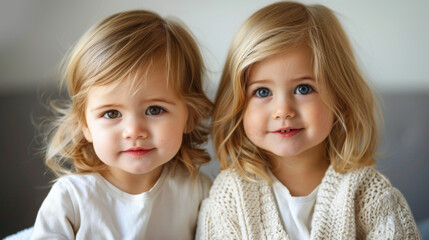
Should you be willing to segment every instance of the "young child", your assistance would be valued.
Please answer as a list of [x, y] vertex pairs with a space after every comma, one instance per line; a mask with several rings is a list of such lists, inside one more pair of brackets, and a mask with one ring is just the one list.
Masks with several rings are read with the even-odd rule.
[[376, 101], [359, 70], [349, 42], [338, 20], [331, 10], [321, 5], [307, 5], [291, 2], [278, 2], [263, 8], [252, 15], [239, 30], [231, 46], [217, 93], [212, 121], [212, 135], [215, 152], [220, 162], [222, 171], [217, 177], [211, 189], [209, 197], [203, 201], [198, 221], [197, 238], [202, 239], [419, 239], [420, 235], [407, 202], [398, 190], [393, 187], [385, 177], [370, 166], [375, 164], [374, 156], [377, 148], [377, 134]]
[[118, 13], [106, 18], [86, 33], [72, 51], [65, 72], [66, 82], [71, 100], [70, 105], [65, 109], [60, 109], [61, 116], [52, 134], [46, 157], [46, 164], [59, 178], [40, 207], [31, 239], [193, 239], [195, 232], [200, 202], [207, 196], [211, 183], [208, 177], [198, 173], [199, 166], [209, 161], [210, 157], [201, 145], [206, 143], [208, 131], [204, 121], [210, 114], [212, 104], [202, 90], [203, 62], [195, 41], [184, 27], [175, 22], [162, 18], [151, 11], [136, 10]]

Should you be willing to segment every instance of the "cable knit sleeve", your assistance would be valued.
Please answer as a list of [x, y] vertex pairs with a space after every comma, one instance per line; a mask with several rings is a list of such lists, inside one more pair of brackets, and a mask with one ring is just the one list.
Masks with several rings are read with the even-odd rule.
[[362, 207], [360, 210], [360, 220], [363, 228], [361, 234], [366, 235], [366, 239], [421, 239], [421, 237], [410, 209], [405, 199], [399, 190], [391, 186], [387, 179], [379, 173], [376, 173], [368, 184], [364, 195]]
[[219, 174], [213, 184], [212, 188], [211, 188], [209, 197], [202, 202], [198, 219], [196, 239], [208, 240], [209, 239], [240, 239], [240, 230], [237, 209], [236, 204], [237, 204], [235, 196], [236, 192], [236, 185], [233, 180], [228, 171], [224, 171]]
[[217, 203], [208, 199], [203, 202], [199, 217], [197, 230], [196, 239], [208, 240], [209, 239], [240, 239], [239, 233], [240, 229], [238, 223], [234, 220], [234, 216], [232, 216], [223, 210], [221, 206]]
[[420, 235], [410, 209], [403, 195], [395, 188], [391, 188], [380, 196], [380, 200], [374, 203], [374, 209], [368, 222], [368, 239], [415, 239], [421, 239]]

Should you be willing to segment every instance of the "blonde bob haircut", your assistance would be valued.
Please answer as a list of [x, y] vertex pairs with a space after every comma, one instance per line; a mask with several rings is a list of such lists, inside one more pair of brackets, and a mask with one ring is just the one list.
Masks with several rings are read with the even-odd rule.
[[261, 9], [249, 17], [240, 28], [230, 47], [215, 100], [215, 104], [212, 120], [212, 136], [215, 153], [223, 170], [232, 166], [240, 174], [249, 180], [255, 179], [254, 174], [269, 181], [267, 171], [269, 169], [268, 154], [256, 146], [246, 137], [243, 125], [243, 117], [246, 107], [246, 79], [252, 65], [267, 58], [286, 52], [290, 49], [304, 45], [309, 48], [312, 53], [314, 73], [318, 87], [323, 100], [333, 112], [335, 117], [333, 128], [326, 140], [326, 157], [337, 172], [344, 172], [354, 169], [375, 164], [374, 158], [378, 144], [378, 131], [377, 120], [378, 106], [370, 88], [364, 80], [356, 61], [349, 41], [338, 19], [330, 9], [321, 5], [306, 5], [294, 2], [277, 2]]
[[87, 103], [87, 96], [91, 87], [112, 84], [120, 84], [125, 81], [132, 81], [130, 92], [144, 85], [145, 74], [153, 62], [160, 58], [165, 62], [167, 71], [167, 85], [173, 89], [186, 104], [189, 114], [186, 129], [191, 129], [184, 134], [181, 148], [172, 161], [182, 164], [188, 169], [191, 175], [195, 175], [200, 165], [208, 162], [211, 158], [201, 145], [206, 143], [209, 133], [206, 121], [210, 116], [212, 104], [203, 91], [202, 80], [205, 70], [201, 55], [194, 39], [182, 25], [175, 21], [163, 18], [153, 12], [142, 10], [134, 10], [117, 13], [110, 16], [100, 22], [85, 33], [70, 53], [64, 68], [64, 82], [71, 100], [64, 106], [56, 106], [57, 119], [48, 135], [45, 162], [57, 177], [72, 173], [100, 172], [107, 167], [96, 155], [92, 145], [84, 137], [82, 129], [85, 124], [85, 111]]

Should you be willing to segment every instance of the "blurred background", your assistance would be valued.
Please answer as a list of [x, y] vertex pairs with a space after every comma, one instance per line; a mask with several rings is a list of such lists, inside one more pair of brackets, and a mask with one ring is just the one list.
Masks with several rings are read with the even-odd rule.
[[[181, 0], [129, 0], [125, 1], [107, 0], [0, 0], [0, 186], [0, 238], [33, 225], [39, 206], [49, 190], [49, 176], [45, 175], [37, 128], [41, 116], [48, 114], [47, 103], [49, 98], [56, 95], [59, 81], [59, 66], [65, 53], [89, 27], [110, 14], [129, 9], [146, 9], [155, 11], [165, 17], [170, 16], [181, 19], [194, 34], [199, 43], [209, 71], [207, 76], [206, 89], [209, 96], [213, 99], [230, 42], [241, 23], [256, 10], [275, 1], [263, 0]], [[423, 0], [404, 1], [374, 0], [320, 0], [316, 1], [301, 1], [307, 3], [321, 3], [336, 11], [349, 36], [362, 68], [369, 82], [379, 94], [385, 119], [385, 133], [380, 151], [384, 155], [379, 158], [377, 166], [405, 196], [419, 225], [424, 227], [429, 217], [429, 190], [428, 186], [429, 164], [429, 72], [429, 1]], [[214, 177], [218, 170], [218, 165], [214, 160], [204, 171]]]

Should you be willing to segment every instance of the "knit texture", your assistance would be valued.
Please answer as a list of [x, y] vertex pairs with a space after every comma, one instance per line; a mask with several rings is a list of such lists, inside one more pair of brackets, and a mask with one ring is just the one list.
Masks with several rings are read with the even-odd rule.
[[[421, 237], [409, 207], [403, 195], [380, 173], [371, 167], [367, 167], [344, 174], [338, 173], [330, 165], [319, 188], [312, 222], [311, 239], [421, 239]], [[211, 189], [209, 197], [203, 201], [199, 215], [196, 239], [288, 239], [287, 231], [283, 226], [271, 186], [260, 178], [258, 182], [248, 182], [232, 169], [223, 170], [217, 177]]]

